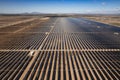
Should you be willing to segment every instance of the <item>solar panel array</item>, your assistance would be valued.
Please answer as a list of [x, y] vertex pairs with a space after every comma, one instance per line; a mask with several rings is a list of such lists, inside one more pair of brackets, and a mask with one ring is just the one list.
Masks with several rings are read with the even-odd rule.
[[[36, 25], [27, 28], [19, 31], [18, 28], [14, 28], [15, 32], [11, 29], [9, 31], [4, 28], [4, 32], [0, 32], [0, 41], [1, 39], [0, 46], [0, 79], [5, 80], [37, 80], [84, 80], [82, 79], [89, 80], [87, 79], [93, 80], [91, 79], [100, 80], [119, 80], [120, 78], [120, 36], [119, 34], [120, 28], [91, 21], [81, 18], [80, 19], [74, 18], [50, 18], [48, 21], [40, 23], [39, 21], [34, 21], [29, 24], [36, 22], [35, 23]], [[18, 30], [17, 32], [15, 31]]]

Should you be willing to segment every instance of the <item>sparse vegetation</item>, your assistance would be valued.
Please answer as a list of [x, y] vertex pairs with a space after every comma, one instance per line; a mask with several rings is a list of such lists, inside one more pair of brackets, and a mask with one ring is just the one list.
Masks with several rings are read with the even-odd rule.
[[85, 18], [97, 21], [108, 24], [118, 26], [120, 26], [120, 16], [84, 16], [84, 18]]

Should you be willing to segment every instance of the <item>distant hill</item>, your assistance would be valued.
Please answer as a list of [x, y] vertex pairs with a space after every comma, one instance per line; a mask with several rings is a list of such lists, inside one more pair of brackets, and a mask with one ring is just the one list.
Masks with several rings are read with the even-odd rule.
[[87, 14], [76, 13], [66, 13], [62, 14], [56, 13], [55, 14], [51, 13], [44, 13], [36, 12], [32, 12], [30, 13], [27, 12], [23, 13], [0, 13], [0, 15], [5, 16], [12, 16], [10, 15], [15, 16], [21, 16], [25, 15], [28, 16], [26, 15], [30, 16], [28, 15], [33, 16], [31, 15], [35, 16], [34, 15], [47, 16], [84, 16], [88, 15], [87, 16], [91, 15], [96, 16], [101, 16], [103, 15], [108, 16], [106, 15], [113, 16], [120, 16], [120, 13], [112, 14], [100, 14], [102, 13], [98, 14], [97, 13], [93, 14], [95, 13], [90, 14], [86, 13]]

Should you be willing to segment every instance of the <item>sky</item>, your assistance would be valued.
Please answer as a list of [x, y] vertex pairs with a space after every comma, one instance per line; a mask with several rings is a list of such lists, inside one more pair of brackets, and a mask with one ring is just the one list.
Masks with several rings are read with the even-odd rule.
[[48, 13], [111, 13], [109, 14], [114, 13], [120, 13], [120, 0], [0, 0], [0, 13], [27, 13], [25, 12], [29, 13], [33, 12]]

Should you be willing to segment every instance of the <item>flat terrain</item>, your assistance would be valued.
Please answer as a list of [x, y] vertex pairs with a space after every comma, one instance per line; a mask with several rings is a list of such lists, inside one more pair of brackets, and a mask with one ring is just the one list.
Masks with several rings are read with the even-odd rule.
[[22, 23], [1, 27], [0, 30], [0, 79], [7, 80], [61, 80], [89, 80], [87, 79], [93, 80], [91, 79], [100, 80], [112, 80], [112, 79], [116, 80], [120, 79], [120, 28], [118, 27], [112, 26], [105, 24], [88, 20], [89, 19], [81, 18], [57, 17], [47, 17], [43, 18], [39, 17], [32, 17], [32, 20], [26, 20], [22, 19], [26, 22], [20, 22]]
[[100, 22], [112, 25], [119, 26], [120, 28], [120, 16], [89, 16], [84, 18], [88, 18], [88, 19]]

